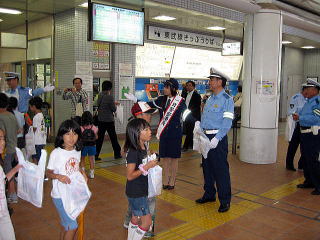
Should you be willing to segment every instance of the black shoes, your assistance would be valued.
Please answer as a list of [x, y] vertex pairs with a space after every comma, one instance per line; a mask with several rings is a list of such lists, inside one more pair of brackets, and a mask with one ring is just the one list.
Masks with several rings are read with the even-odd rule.
[[214, 198], [207, 198], [204, 197], [200, 198], [194, 201], [199, 204], [203, 204], [209, 202], [214, 202], [217, 200]]
[[313, 195], [320, 195], [320, 191], [317, 189], [316, 189], [310, 193]]
[[114, 159], [122, 159], [122, 156], [120, 154], [119, 156], [115, 156]]
[[163, 189], [166, 190], [166, 189], [169, 190], [173, 190], [175, 186], [165, 185], [163, 185]]
[[303, 183], [302, 184], [298, 184], [297, 187], [298, 188], [306, 189], [310, 188], [314, 188], [315, 187], [311, 184]]
[[287, 166], [286, 169], [292, 171], [296, 171], [296, 169], [295, 168], [291, 166], [292, 167]]
[[221, 204], [218, 210], [218, 212], [223, 213], [223, 212], [227, 212], [230, 208], [230, 204]]
[[95, 161], [99, 161], [102, 160], [100, 157], [96, 156], [95, 157]]

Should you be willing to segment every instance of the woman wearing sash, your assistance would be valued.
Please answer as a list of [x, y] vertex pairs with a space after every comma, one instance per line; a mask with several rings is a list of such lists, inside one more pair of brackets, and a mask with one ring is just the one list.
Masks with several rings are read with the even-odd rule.
[[160, 141], [159, 146], [159, 156], [163, 164], [164, 173], [163, 182], [163, 189], [167, 189], [170, 190], [174, 189], [177, 171], [178, 169], [178, 161], [181, 156], [182, 128], [182, 118], [186, 109], [185, 100], [180, 96], [178, 94], [179, 85], [176, 79], [171, 78], [164, 83], [164, 96], [159, 96], [155, 101], [151, 102], [147, 102], [151, 108], [155, 108], [159, 109], [160, 117], [160, 121], [157, 132], [157, 137]]

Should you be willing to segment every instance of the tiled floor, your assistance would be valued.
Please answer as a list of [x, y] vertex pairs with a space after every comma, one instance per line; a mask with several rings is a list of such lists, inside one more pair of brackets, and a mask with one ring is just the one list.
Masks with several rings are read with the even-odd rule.
[[[281, 134], [279, 138], [277, 163], [268, 165], [254, 165], [241, 162], [238, 155], [229, 155], [233, 197], [230, 211], [222, 214], [217, 213], [218, 203], [209, 203], [202, 205], [196, 205], [193, 201], [203, 194], [202, 186], [203, 182], [202, 170], [199, 166], [201, 160], [199, 155], [191, 150], [183, 155], [179, 163], [178, 177], [175, 190], [165, 191], [157, 200], [157, 214], [155, 226], [156, 235], [154, 239], [169, 240], [191, 239], [196, 240], [260, 240], [264, 239], [291, 240], [320, 240], [320, 196], [312, 196], [309, 190], [296, 189], [296, 184], [303, 180], [303, 173], [286, 171], [284, 161], [287, 145]], [[107, 239], [122, 240], [126, 239], [126, 231], [122, 225], [127, 206], [127, 201], [124, 193], [125, 175], [125, 167], [123, 161], [113, 160], [109, 142], [104, 144], [104, 160], [96, 164], [96, 178], [89, 181], [89, 187], [93, 194], [85, 212], [85, 240], [92, 240]], [[12, 205], [14, 209], [13, 222], [18, 240], [54, 240], [59, 239], [59, 224], [58, 217], [50, 198], [51, 182], [45, 182], [43, 207], [39, 209], [20, 199], [18, 204]], [[150, 147], [156, 150], [156, 140]]]

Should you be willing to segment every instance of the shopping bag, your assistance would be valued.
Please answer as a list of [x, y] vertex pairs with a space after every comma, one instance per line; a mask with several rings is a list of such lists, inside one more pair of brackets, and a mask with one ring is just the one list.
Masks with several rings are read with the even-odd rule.
[[123, 107], [123, 105], [119, 104], [121, 105], [118, 105], [115, 113], [115, 117], [118, 119], [121, 124], [123, 124], [123, 117], [124, 113], [122, 112], [124, 112]]
[[57, 187], [58, 185], [58, 190], [60, 194], [64, 208], [67, 214], [71, 219], [76, 220], [76, 219], [79, 215], [85, 208], [91, 196], [91, 193], [89, 189], [86, 181], [82, 174], [78, 171], [69, 176], [71, 182], [70, 184], [66, 184], [59, 181]]
[[294, 131], [296, 122], [293, 119], [292, 115], [289, 115], [287, 118], [286, 126], [285, 131], [285, 139], [290, 142]]
[[16, 147], [16, 153], [18, 158], [19, 164], [24, 166], [19, 170], [18, 179], [17, 192], [17, 196], [31, 203], [35, 206], [40, 208], [42, 207], [43, 193], [43, 187], [44, 179], [46, 164], [47, 154], [46, 150], [42, 150], [40, 159], [37, 165], [33, 163], [26, 161], [20, 149]]
[[148, 198], [154, 197], [161, 194], [162, 186], [162, 168], [158, 165], [157, 165], [154, 167], [149, 169], [148, 172]]
[[31, 126], [30, 125], [28, 132], [25, 136], [26, 148], [25, 146], [26, 154], [27, 157], [25, 158], [28, 159], [33, 155], [36, 154], [35, 146], [34, 135], [33, 127]]

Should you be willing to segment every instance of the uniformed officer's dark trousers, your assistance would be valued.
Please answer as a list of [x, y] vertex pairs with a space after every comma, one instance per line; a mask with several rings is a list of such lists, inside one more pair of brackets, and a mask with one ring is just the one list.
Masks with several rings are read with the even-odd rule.
[[317, 134], [319, 135], [313, 135], [313, 133], [301, 133], [301, 147], [303, 158], [305, 161], [304, 170], [305, 184], [310, 185], [314, 185], [317, 190], [320, 191], [320, 164], [319, 160], [320, 144], [320, 133]]
[[[301, 142], [301, 138], [300, 127], [299, 123], [297, 123], [295, 128], [290, 142], [289, 143], [289, 144], [286, 157], [286, 167], [289, 168], [294, 168], [294, 158], [298, 147]], [[303, 161], [302, 154], [301, 156], [298, 163], [298, 168], [301, 169], [303, 168]], [[301, 152], [301, 147], [300, 150]]]
[[[216, 148], [209, 151], [207, 159], [202, 159], [203, 163], [202, 167], [204, 176], [204, 190], [205, 192], [203, 197], [208, 199], [212, 199], [216, 197], [216, 190], [215, 186], [216, 184], [219, 200], [221, 204], [226, 204], [230, 203], [231, 199], [231, 187], [229, 169], [229, 165], [227, 160], [228, 148], [228, 141], [226, 135], [218, 144]], [[216, 135], [207, 135], [210, 140]]]

